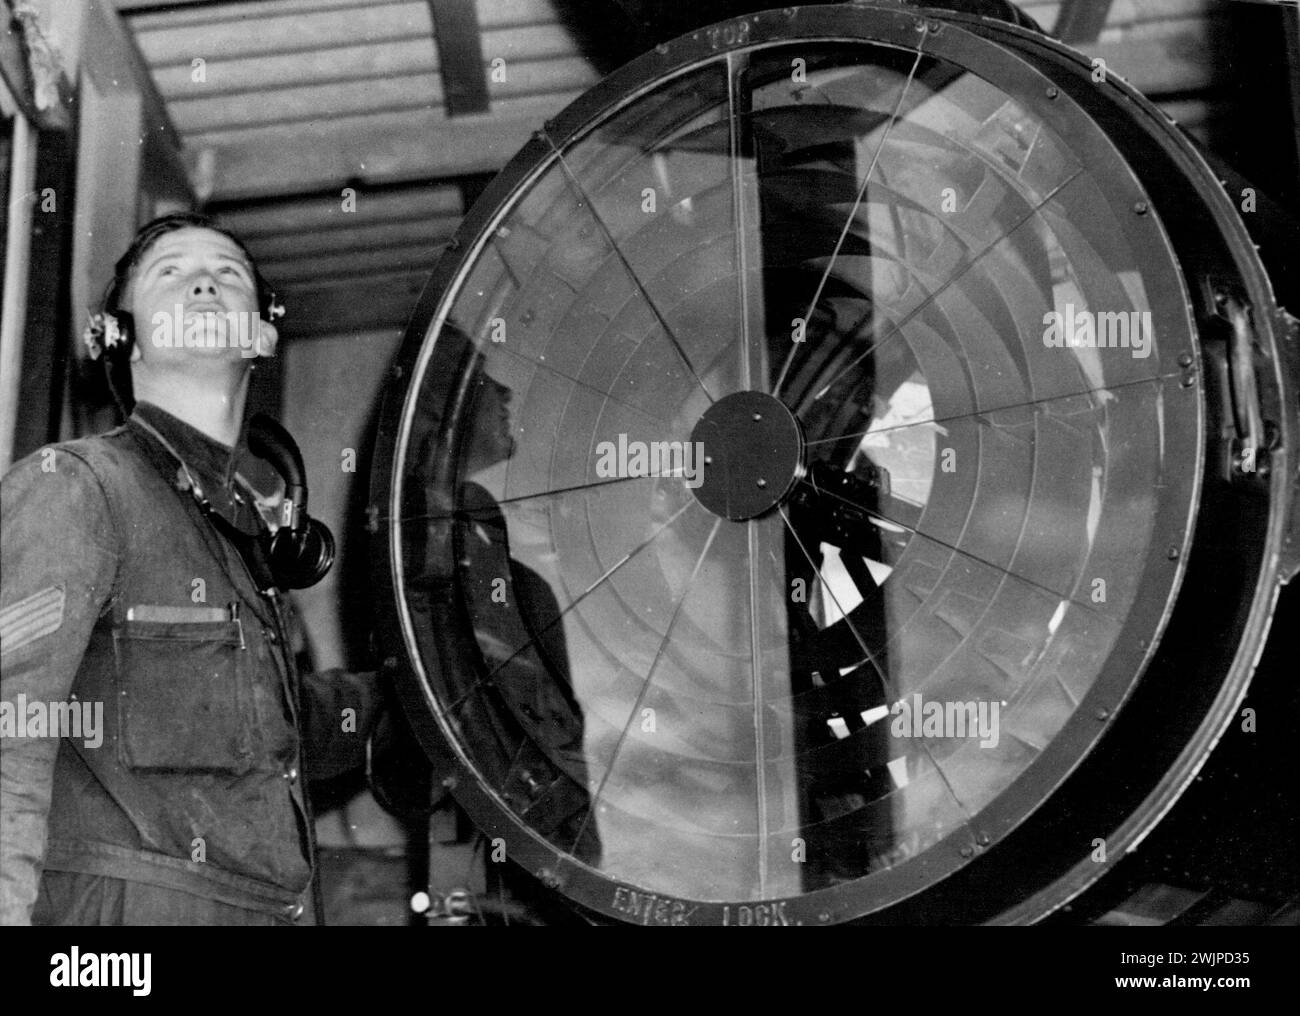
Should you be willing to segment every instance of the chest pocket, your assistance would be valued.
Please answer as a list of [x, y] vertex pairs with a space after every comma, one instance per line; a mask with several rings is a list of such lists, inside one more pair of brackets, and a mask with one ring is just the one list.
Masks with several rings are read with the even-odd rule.
[[[126, 620], [114, 632], [115, 663], [118, 686], [119, 755], [123, 764], [140, 771], [201, 771], [239, 775], [251, 770], [254, 760], [255, 708], [253, 698], [254, 654], [245, 649], [241, 622], [232, 620], [168, 620]], [[166, 608], [171, 617], [182, 616], [183, 608]]]

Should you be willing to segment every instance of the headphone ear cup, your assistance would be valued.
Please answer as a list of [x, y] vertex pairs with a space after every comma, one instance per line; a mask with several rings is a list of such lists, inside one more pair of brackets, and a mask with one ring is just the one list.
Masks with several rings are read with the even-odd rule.
[[336, 553], [335, 541], [331, 531], [325, 524], [313, 519], [308, 522], [305, 545], [306, 560], [311, 562], [309, 567], [311, 576], [309, 585], [314, 585], [326, 576], [334, 564]]
[[335, 543], [331, 532], [325, 524], [309, 518], [297, 532], [283, 526], [271, 537], [268, 556], [277, 587], [284, 589], [304, 589], [313, 586], [323, 579], [333, 565], [335, 557]]
[[118, 328], [122, 338], [125, 342], [126, 347], [129, 349], [134, 342], [135, 338], [135, 333], [133, 315], [127, 311], [117, 310], [111, 314], [116, 319]]

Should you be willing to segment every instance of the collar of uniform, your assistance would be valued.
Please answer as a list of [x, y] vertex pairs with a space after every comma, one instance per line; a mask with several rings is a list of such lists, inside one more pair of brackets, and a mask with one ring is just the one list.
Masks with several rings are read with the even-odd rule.
[[131, 416], [141, 418], [160, 433], [182, 459], [209, 497], [217, 496], [221, 500], [220, 495], [225, 493], [228, 477], [233, 473], [232, 464], [236, 449], [221, 443], [171, 414], [148, 402], [137, 402]]
[[[211, 508], [241, 529], [248, 529], [240, 524], [242, 508], [233, 501], [226, 480], [232, 461], [239, 451], [221, 443], [151, 403], [137, 402], [127, 423], [144, 441], [145, 453], [170, 482], [176, 482], [178, 490], [184, 478], [175, 459], [140, 422], [154, 428], [184, 461], [194, 478], [202, 487]], [[274, 628], [271, 611], [253, 589], [253, 579], [236, 578], [244, 570], [237, 562], [238, 552], [210, 526], [200, 526], [207, 537], [212, 551], [246, 604], [267, 629]]]

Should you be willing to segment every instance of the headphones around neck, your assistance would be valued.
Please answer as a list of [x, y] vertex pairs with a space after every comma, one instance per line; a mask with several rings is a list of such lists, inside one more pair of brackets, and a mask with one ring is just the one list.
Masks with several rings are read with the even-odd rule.
[[247, 442], [250, 451], [273, 467], [285, 483], [285, 495], [279, 507], [279, 526], [273, 533], [267, 528], [253, 536], [238, 529], [213, 508], [182, 458], [157, 430], [137, 415], [133, 418], [158, 440], [180, 465], [188, 480], [190, 492], [203, 514], [218, 532], [230, 542], [241, 556], [260, 592], [270, 594], [277, 590], [305, 589], [317, 584], [329, 571], [335, 560], [335, 541], [327, 525], [307, 515], [308, 491], [301, 452], [285, 428], [269, 416], [258, 412], [249, 421]]
[[322, 522], [312, 519], [307, 513], [308, 493], [305, 470], [301, 453], [287, 430], [269, 416], [258, 412], [249, 422], [248, 445], [251, 452], [271, 465], [285, 482], [285, 494], [280, 506], [280, 527], [273, 533], [264, 530], [256, 539], [266, 557], [275, 586], [281, 589], [303, 589], [315, 585], [328, 573], [335, 560], [335, 542], [330, 529]]

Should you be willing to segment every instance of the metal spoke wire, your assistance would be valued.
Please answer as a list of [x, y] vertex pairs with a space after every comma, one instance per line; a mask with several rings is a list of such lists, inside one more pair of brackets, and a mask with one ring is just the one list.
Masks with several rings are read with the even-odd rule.
[[[890, 132], [897, 119], [922, 58], [922, 49], [918, 46], [916, 57], [891, 115], [884, 123], [880, 139], [849, 213], [846, 218], [826, 266], [823, 271], [803, 318], [806, 328], [811, 321], [815, 309], [864, 198], [876, 166]], [[798, 349], [798, 344], [792, 343], [773, 391], [773, 395], [778, 397]]]
[[499, 349], [533, 366], [570, 382], [576, 386], [602, 396], [608, 401], [638, 413], [649, 420], [671, 426], [671, 422], [642, 408], [617, 398], [611, 393], [602, 388], [574, 377], [543, 362], [525, 355], [502, 344]]
[[568, 165], [562, 153], [547, 133], [543, 130], [542, 135], [556, 157], [567, 182], [576, 191], [580, 204], [585, 206], [626, 273], [642, 296], [673, 348], [692, 377], [711, 404], [716, 401], [700, 377], [675, 334], [626, 258], [603, 219]]
[[759, 898], [767, 897], [769, 876], [767, 853], [768, 819], [766, 770], [765, 705], [763, 692], [764, 678], [759, 637], [760, 633], [759, 607], [760, 597], [756, 559], [761, 521], [754, 519], [747, 521], [748, 571], [750, 606], [751, 669], [753, 682], [753, 712], [755, 737], [756, 801], [758, 828]]
[[[766, 388], [764, 361], [765, 338], [761, 328], [756, 336], [750, 326], [751, 296], [749, 285], [750, 257], [748, 242], [750, 225], [743, 168], [747, 159], [754, 159], [755, 173], [757, 169], [756, 154], [752, 152], [752, 129], [746, 129], [752, 105], [752, 89], [745, 92], [745, 113], [737, 110], [737, 95], [741, 81], [746, 77], [749, 65], [748, 57], [743, 59], [728, 53], [726, 60], [728, 87], [728, 136], [730, 181], [731, 185], [740, 329], [742, 387], [747, 390], [762, 390]], [[761, 266], [761, 248], [756, 259]], [[758, 364], [753, 362], [757, 353]]]
[[628, 734], [649, 689], [656, 669], [670, 640], [672, 632], [687, 597], [692, 589], [723, 520], [719, 518], [714, 521], [704, 545], [675, 605], [662, 637], [625, 722], [600, 780], [569, 850], [569, 854], [575, 854], [590, 821], [597, 810], [599, 802], [611, 776], [620, 753], [627, 739]]
[[988, 409], [981, 409], [954, 415], [914, 421], [845, 434], [832, 438], [819, 439], [805, 442], [808, 448], [898, 431], [921, 426], [940, 425], [965, 419], [991, 415], [1018, 409], [1037, 407], [1053, 402], [1085, 397], [1096, 393], [1118, 391], [1132, 387], [1166, 380], [1180, 376], [1182, 372], [1170, 372], [1117, 384], [1099, 386], [1075, 392], [1029, 400]]
[[1007, 568], [924, 532], [899, 520], [890, 517], [874, 509], [861, 505], [831, 491], [814, 486], [819, 493], [839, 501], [880, 521], [901, 528], [914, 536], [935, 544], [984, 566], [1004, 574], [1054, 598], [1077, 607], [1110, 624], [1116, 623], [1113, 618], [1096, 610], [1089, 604], [1082, 602]]
[[682, 475], [685, 469], [659, 473], [652, 473], [634, 476], [617, 477], [561, 488], [518, 495], [501, 499], [480, 508], [468, 508], [451, 512], [414, 514], [395, 516], [377, 516], [376, 521], [389, 522], [442, 521], [453, 520], [459, 517], [473, 517], [476, 513], [492, 515], [500, 506], [532, 500], [563, 496], [574, 493], [649, 479], [671, 479]]
[[653, 533], [609, 568], [570, 603], [559, 611], [555, 617], [539, 628], [535, 634], [527, 640], [507, 658], [490, 671], [475, 678], [462, 694], [447, 707], [448, 713], [454, 712], [474, 693], [481, 687], [489, 684], [506, 667], [521, 655], [536, 645], [539, 638], [548, 632], [568, 614], [651, 544], [665, 531], [669, 528], [696, 502], [692, 500], [687, 502]]
[[901, 334], [904, 327], [983, 260], [989, 253], [1033, 219], [1068, 186], [1086, 172], [1082, 165], [1054, 188], [1022, 218], [983, 248], [978, 254], [896, 323], [892, 324], [885, 334], [844, 367], [818, 391], [812, 401], [819, 401], [855, 367], [885, 343]]
[[[897, 689], [891, 687], [891, 682], [868, 647], [862, 636], [839, 601], [830, 585], [811, 556], [785, 510], [784, 506], [777, 507], [786, 526], [799, 548], [801, 553], [819, 580], [824, 590], [836, 607], [878, 678], [884, 695], [887, 702], [897, 697]], [[923, 739], [920, 743], [923, 752], [938, 774], [948, 793], [956, 803], [963, 816], [963, 824], [968, 825], [973, 817], [957, 793]]]

